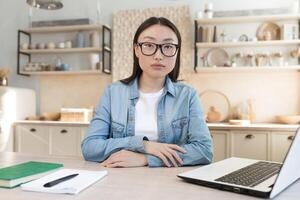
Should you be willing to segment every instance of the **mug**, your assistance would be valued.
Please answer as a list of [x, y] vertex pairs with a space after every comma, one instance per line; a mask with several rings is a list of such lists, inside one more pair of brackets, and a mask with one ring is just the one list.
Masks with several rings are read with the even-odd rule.
[[45, 43], [37, 43], [36, 47], [38, 48], [36, 49], [44, 49], [46, 47]]
[[36, 49], [36, 45], [34, 44], [30, 44], [29, 47], [29, 49]]
[[22, 51], [23, 50], [27, 50], [29, 48], [29, 44], [27, 43], [22, 43], [21, 46]]
[[58, 48], [65, 48], [65, 43], [63, 42], [59, 42], [57, 45]]
[[65, 63], [61, 64], [60, 68], [61, 66], [61, 70], [65, 71], [69, 71], [70, 69], [69, 65]]
[[55, 49], [55, 43], [53, 42], [48, 42], [47, 44], [47, 48], [50, 49]]
[[67, 48], [72, 48], [72, 42], [70, 41], [66, 41], [64, 45], [66, 49]]

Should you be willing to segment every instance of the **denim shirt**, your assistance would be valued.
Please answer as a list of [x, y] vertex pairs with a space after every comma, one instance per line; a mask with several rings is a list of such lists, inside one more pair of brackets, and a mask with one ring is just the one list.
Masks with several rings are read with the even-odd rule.
[[[86, 135], [81, 145], [83, 155], [86, 160], [101, 162], [108, 158], [112, 154], [123, 149], [135, 152], [145, 153], [143, 142], [146, 138], [142, 136], [135, 136], [135, 106], [139, 97], [138, 82], [137, 78], [129, 84], [124, 84], [119, 81], [114, 83], [107, 87], [100, 102], [96, 108], [94, 116], [91, 122]], [[197, 92], [191, 87], [179, 82], [174, 83], [167, 77], [165, 83], [163, 93], [158, 103], [157, 114], [158, 142], [176, 144], [185, 149], [187, 153], [176, 152], [183, 159], [184, 165], [209, 164], [212, 160], [212, 142], [207, 125], [206, 125], [200, 105]], [[164, 166], [162, 160], [155, 156], [146, 153], [149, 167], [157, 167]]]

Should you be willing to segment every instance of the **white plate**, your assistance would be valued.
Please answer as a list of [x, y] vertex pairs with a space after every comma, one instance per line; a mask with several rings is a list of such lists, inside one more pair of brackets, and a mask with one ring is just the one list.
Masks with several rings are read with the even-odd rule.
[[210, 50], [209, 50], [207, 54], [207, 61], [209, 66], [225, 66], [229, 64], [229, 56], [227, 52], [224, 49], [220, 48], [214, 48]]
[[244, 120], [230, 119], [229, 122], [229, 124], [234, 125], [241, 125], [246, 126], [251, 124], [250, 120]]

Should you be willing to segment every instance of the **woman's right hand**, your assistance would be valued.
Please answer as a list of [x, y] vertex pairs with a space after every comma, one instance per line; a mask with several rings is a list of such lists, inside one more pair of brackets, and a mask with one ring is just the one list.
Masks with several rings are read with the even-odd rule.
[[183, 162], [183, 161], [178, 155], [176, 151], [182, 152], [183, 153], [187, 153], [185, 149], [177, 145], [173, 144], [161, 143], [149, 141], [144, 141], [144, 146], [146, 154], [147, 153], [155, 156], [161, 159], [163, 162], [167, 167], [171, 167], [171, 166], [168, 160], [169, 160], [172, 162], [173, 166], [178, 167], [178, 163], [181, 165], [185, 164]]

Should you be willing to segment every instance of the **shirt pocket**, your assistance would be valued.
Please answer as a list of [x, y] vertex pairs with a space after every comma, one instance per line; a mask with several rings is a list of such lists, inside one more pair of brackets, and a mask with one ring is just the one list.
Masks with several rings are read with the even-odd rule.
[[177, 119], [172, 122], [172, 129], [174, 136], [174, 140], [176, 144], [186, 143], [186, 142], [188, 138], [187, 134], [188, 130], [188, 118], [186, 117], [182, 117], [184, 118]]
[[112, 122], [111, 126], [112, 136], [114, 138], [121, 138], [123, 137], [124, 127], [126, 127], [122, 124], [116, 122]]

